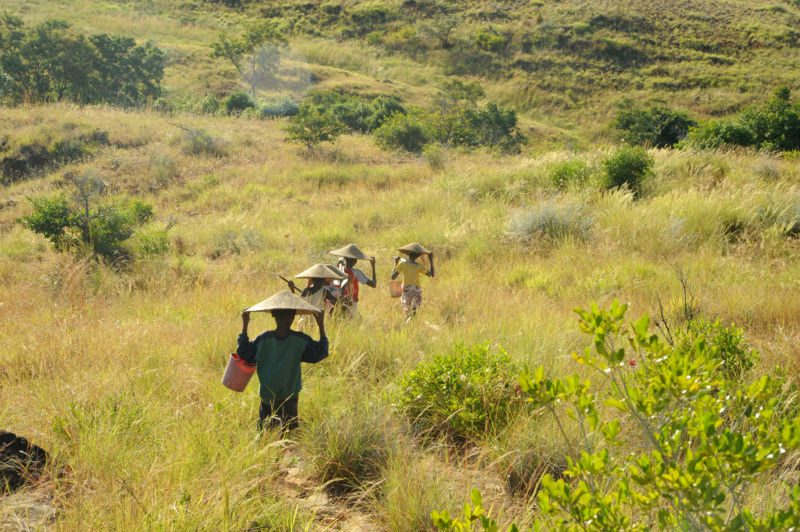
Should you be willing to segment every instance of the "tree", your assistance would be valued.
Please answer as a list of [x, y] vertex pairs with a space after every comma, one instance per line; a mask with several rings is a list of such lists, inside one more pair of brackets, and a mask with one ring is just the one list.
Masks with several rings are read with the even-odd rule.
[[434, 38], [439, 41], [440, 47], [446, 50], [452, 48], [451, 38], [453, 30], [457, 27], [460, 22], [460, 18], [450, 15], [445, 16], [439, 16], [428, 19], [423, 22], [420, 27], [422, 33]]
[[103, 34], [87, 37], [71, 30], [68, 23], [57, 20], [48, 20], [28, 30], [20, 19], [5, 14], [0, 20], [0, 68], [10, 80], [0, 84], [0, 95], [16, 101], [35, 102], [69, 100], [81, 103], [108, 103], [125, 106], [140, 105], [160, 95], [160, 82], [163, 76], [164, 53], [152, 44], [138, 45], [132, 38], [111, 36]]
[[280, 59], [280, 49], [287, 41], [286, 37], [277, 29], [277, 23], [270, 21], [263, 21], [247, 27], [241, 35], [231, 38], [224, 34], [220, 34], [217, 40], [212, 43], [212, 57], [220, 57], [229, 60], [239, 74], [250, 86], [251, 95], [255, 97], [258, 87], [263, 86], [271, 77]]

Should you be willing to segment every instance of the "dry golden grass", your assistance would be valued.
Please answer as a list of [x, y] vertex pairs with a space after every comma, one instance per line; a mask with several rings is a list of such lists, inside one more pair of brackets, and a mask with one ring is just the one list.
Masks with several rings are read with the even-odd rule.
[[[444, 170], [434, 170], [423, 160], [377, 150], [368, 137], [348, 136], [311, 154], [285, 142], [281, 122], [175, 116], [56, 105], [0, 110], [1, 134], [25, 140], [61, 135], [67, 122], [106, 130], [113, 144], [90, 159], [3, 189], [0, 213], [0, 356], [0, 427], [24, 435], [53, 454], [59, 474], [31, 492], [50, 499], [56, 512], [46, 529], [241, 529], [254, 526], [310, 530], [356, 527], [391, 530], [431, 526], [426, 517], [432, 508], [459, 509], [472, 486], [482, 486], [489, 505], [509, 520], [530, 523], [530, 508], [507, 492], [499, 460], [523, 440], [510, 433], [480, 444], [469, 458], [422, 448], [403, 430], [404, 455], [392, 455], [379, 480], [348, 504], [333, 498], [319, 503], [315, 481], [310, 455], [316, 448], [300, 434], [294, 444], [279, 442], [276, 434], [256, 439], [257, 386], [237, 395], [218, 384], [228, 352], [234, 350], [240, 309], [284, 287], [274, 274], [290, 275], [328, 257], [326, 251], [352, 241], [377, 258], [379, 289], [364, 288], [360, 319], [330, 322], [331, 358], [305, 369], [300, 411], [312, 428], [323, 413], [359, 406], [366, 415], [394, 416], [388, 397], [401, 373], [458, 343], [490, 342], [503, 346], [521, 365], [544, 365], [555, 374], [578, 371], [568, 354], [586, 345], [571, 308], [618, 299], [632, 302], [632, 316], [656, 312], [661, 299], [668, 317], [679, 323], [683, 298], [674, 267], [684, 268], [701, 315], [738, 323], [763, 356], [757, 374], [779, 363], [796, 375], [796, 341], [800, 334], [797, 242], [758, 222], [759, 209], [769, 202], [794, 203], [798, 174], [795, 162], [752, 153], [655, 152], [656, 172], [640, 201], [623, 192], [601, 192], [593, 184], [560, 194], [548, 182], [548, 170], [558, 162], [578, 156], [597, 173], [604, 151], [499, 158], [482, 154], [446, 153]], [[26, 199], [63, 190], [62, 173], [94, 168], [110, 187], [110, 195], [135, 195], [154, 205], [156, 229], [174, 219], [169, 253], [117, 269], [58, 253], [14, 221], [31, 210]], [[557, 197], [582, 202], [595, 222], [586, 240], [520, 242], [506, 232], [514, 210]], [[385, 288], [396, 246], [415, 239], [436, 250], [437, 278], [424, 281], [424, 303], [420, 315], [406, 325], [398, 304]], [[169, 123], [204, 129], [224, 145], [223, 157], [185, 155], [183, 131]], [[725, 232], [731, 216], [745, 224], [736, 238]], [[250, 327], [254, 332], [272, 326], [267, 316], [257, 316]], [[301, 481], [287, 483], [287, 472], [297, 469]], [[513, 426], [537, 426], [523, 418]]]

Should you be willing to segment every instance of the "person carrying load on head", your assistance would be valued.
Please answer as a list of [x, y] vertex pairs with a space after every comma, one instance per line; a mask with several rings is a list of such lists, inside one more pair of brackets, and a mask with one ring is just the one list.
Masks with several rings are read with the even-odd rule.
[[[349, 245], [328, 253], [340, 257], [339, 262], [339, 268], [347, 276], [347, 280], [342, 284], [339, 298], [343, 306], [349, 310], [352, 316], [357, 313], [357, 307], [359, 299], [359, 292], [360, 284], [364, 284], [373, 288], [377, 286], [376, 280], [375, 263], [375, 256], [369, 257], [365, 254], [354, 244]], [[369, 260], [372, 268], [372, 277], [370, 280], [361, 270], [354, 268], [358, 260]]]
[[[256, 364], [256, 372], [260, 382], [259, 393], [261, 401], [258, 426], [260, 431], [265, 425], [291, 430], [298, 426], [298, 398], [302, 388], [301, 362], [316, 363], [328, 357], [329, 346], [324, 327], [324, 313], [301, 298], [288, 291], [284, 290], [242, 312], [242, 331], [238, 338], [237, 355], [246, 362]], [[251, 312], [270, 311], [276, 323], [276, 328], [262, 333], [251, 342], [248, 336], [248, 326]], [[292, 330], [291, 326], [296, 314], [314, 314], [318, 325], [320, 338], [317, 342], [304, 333]]]
[[[334, 293], [334, 289], [330, 281], [337, 280], [341, 281], [347, 279], [346, 275], [331, 265], [317, 264], [294, 277], [297, 279], [308, 279], [308, 285], [301, 291], [300, 296], [315, 307], [322, 311], [330, 312], [338, 301], [338, 297]], [[298, 290], [293, 281], [288, 281], [288, 285], [293, 294]]]
[[[398, 248], [399, 253], [407, 254], [407, 258], [394, 257], [394, 268], [391, 277], [392, 281], [402, 274], [403, 278], [401, 301], [402, 308], [410, 315], [415, 314], [422, 302], [422, 293], [419, 284], [420, 273], [434, 278], [434, 267], [433, 254], [418, 243], [414, 242]], [[422, 255], [427, 255], [430, 263], [430, 270], [418, 261]]]

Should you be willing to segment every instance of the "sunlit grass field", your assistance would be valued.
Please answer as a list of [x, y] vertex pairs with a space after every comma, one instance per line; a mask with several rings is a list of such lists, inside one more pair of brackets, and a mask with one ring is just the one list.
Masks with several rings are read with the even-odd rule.
[[[796, 240], [783, 235], [781, 222], [763, 215], [769, 208], [791, 218], [800, 206], [800, 172], [794, 160], [749, 152], [651, 151], [657, 163], [640, 200], [623, 191], [602, 191], [597, 182], [605, 150], [510, 157], [444, 152], [442, 165], [377, 150], [369, 138], [347, 136], [312, 153], [283, 142], [282, 122], [175, 116], [55, 105], [1, 110], [2, 134], [34, 138], [87, 126], [107, 131], [112, 144], [82, 163], [4, 189], [0, 224], [0, 427], [28, 437], [56, 457], [50, 476], [32, 491], [2, 499], [0, 512], [8, 529], [29, 511], [28, 526], [56, 529], [241, 529], [261, 526], [274, 529], [431, 529], [430, 510], [461, 508], [472, 486], [481, 487], [496, 516], [528, 524], [537, 510], [507, 490], [503, 457], [532, 448], [563, 457], [547, 421], [524, 414], [499, 435], [475, 442], [464, 455], [417, 439], [391, 406], [399, 377], [419, 363], [463, 344], [489, 343], [503, 347], [523, 368], [543, 364], [554, 376], [580, 371], [569, 355], [588, 344], [571, 309], [618, 300], [632, 303], [631, 318], [647, 312], [681, 324], [684, 301], [681, 274], [702, 317], [737, 323], [762, 356], [755, 375], [781, 364], [796, 376], [800, 307]], [[332, 356], [318, 365], [306, 366], [300, 404], [303, 427], [283, 442], [278, 434], [256, 435], [257, 385], [238, 395], [218, 382], [240, 329], [240, 310], [285, 287], [275, 274], [294, 275], [313, 263], [332, 259], [326, 252], [351, 241], [377, 257], [378, 289], [363, 288], [359, 319], [328, 322]], [[60, 254], [14, 220], [30, 211], [29, 198], [64, 191], [63, 172], [94, 170], [110, 186], [109, 196], [133, 194], [153, 204], [156, 217], [143, 232], [172, 223], [169, 252], [117, 268]], [[422, 312], [409, 323], [386, 287], [396, 247], [415, 239], [436, 251], [437, 277], [424, 283]], [[377, 446], [388, 453], [361, 487], [344, 499], [327, 493], [319, 464]], [[522, 234], [512, 220], [543, 206], [580, 206], [571, 222], [582, 229], [556, 240]], [[553, 165], [576, 157], [587, 163], [592, 178], [560, 192], [549, 179]], [[205, 129], [224, 147], [222, 156], [185, 155], [183, 131], [172, 124]], [[269, 316], [257, 315], [250, 326], [253, 332], [272, 327]], [[50, 509], [50, 520], [33, 513], [36, 504]], [[297, 327], [316, 335], [306, 321]]]
[[[555, 66], [545, 71], [480, 78], [487, 100], [516, 108], [529, 143], [518, 156], [448, 150], [420, 157], [379, 150], [370, 136], [348, 136], [310, 151], [286, 141], [285, 122], [56, 104], [0, 108], [0, 142], [49, 144], [78, 132], [105, 131], [110, 141], [83, 160], [0, 189], [0, 429], [15, 432], [47, 450], [55, 460], [38, 484], [0, 499], [0, 530], [432, 530], [431, 510], [460, 511], [475, 486], [500, 524], [530, 525], [537, 516], [537, 501], [515, 491], [511, 474], [516, 458], [533, 454], [553, 463], [563, 462], [566, 451], [549, 419], [523, 411], [504, 429], [460, 448], [420, 438], [394, 407], [402, 375], [439, 354], [486, 342], [507, 352], [522, 369], [543, 365], [552, 377], [584, 371], [570, 357], [592, 340], [580, 332], [573, 308], [629, 301], [631, 319], [647, 313], [676, 327], [684, 326], [688, 306], [705, 319], [737, 324], [761, 356], [751, 378], [782, 366], [793, 383], [800, 377], [800, 243], [800, 170], [797, 155], [734, 151], [651, 150], [655, 173], [644, 181], [641, 196], [602, 187], [603, 160], [616, 148], [610, 124], [617, 101], [627, 95], [642, 103], [657, 100], [701, 118], [725, 116], [765, 98], [776, 86], [795, 82], [797, 55], [793, 43], [766, 49], [761, 44], [798, 20], [798, 7], [740, 0], [689, 2], [667, 1], [661, 6], [670, 20], [691, 19], [692, 40], [717, 37], [719, 23], [744, 44], [732, 64], [690, 48], [675, 63], [618, 71], [623, 86], [585, 72], [557, 52], [542, 52]], [[241, 310], [286, 287], [277, 274], [289, 277], [316, 263], [334, 260], [327, 252], [352, 242], [377, 259], [378, 288], [363, 287], [359, 318], [328, 320], [331, 356], [317, 365], [304, 365], [304, 389], [300, 398], [301, 429], [287, 436], [256, 433], [257, 383], [237, 394], [219, 384], [230, 352], [235, 351]], [[243, 86], [223, 61], [209, 58], [210, 45], [221, 30], [234, 33], [259, 14], [258, 5], [232, 11], [205, 2], [0, 0], [0, 7], [33, 24], [49, 18], [65, 19], [79, 32], [105, 32], [152, 40], [167, 53], [163, 95], [171, 102], [212, 94], [222, 96]], [[414, 58], [357, 40], [293, 34], [278, 73], [284, 83], [259, 95], [301, 98], [309, 88], [336, 89], [367, 96], [392, 93], [411, 106], [429, 106], [446, 77], [439, 51]], [[121, 267], [58, 252], [17, 220], [31, 212], [30, 198], [72, 193], [64, 173], [94, 173], [108, 185], [105, 201], [134, 196], [152, 205], [155, 216], [129, 243], [137, 259]], [[423, 280], [423, 310], [409, 322], [386, 288], [397, 247], [416, 240], [436, 253], [436, 278]], [[507, 26], [568, 24], [587, 3], [566, 0], [525, 4]], [[780, 503], [783, 469], [748, 494], [753, 507], [768, 509]], [[650, 1], [590, 2], [593, 10], [656, 17]], [[215, 141], [215, 152], [190, 154], [184, 128], [206, 131]], [[329, 471], [362, 465], [358, 485], [342, 495]], [[144, 236], [168, 227], [168, 246], [163, 254], [140, 253]], [[587, 178], [564, 185], [554, 177], [564, 163], [585, 163]], [[665, 83], [706, 78], [722, 80], [718, 85], [669, 90]], [[271, 317], [260, 313], [250, 323], [251, 334], [273, 327]], [[559, 219], [559, 231], [535, 232], [537, 220]], [[316, 337], [316, 328], [306, 319], [295, 326]]]

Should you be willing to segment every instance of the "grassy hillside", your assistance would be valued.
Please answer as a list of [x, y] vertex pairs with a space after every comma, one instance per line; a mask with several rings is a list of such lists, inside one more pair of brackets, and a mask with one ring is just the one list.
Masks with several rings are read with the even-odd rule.
[[19, 15], [30, 25], [50, 17], [66, 20], [81, 32], [118, 34], [152, 40], [169, 54], [163, 86], [168, 99], [174, 103], [211, 94], [223, 97], [238, 86], [236, 72], [222, 61], [209, 59], [210, 44], [220, 32], [234, 34], [247, 24], [262, 20], [275, 21], [291, 40], [279, 73], [262, 91], [264, 98], [284, 94], [298, 99], [313, 83], [319, 88], [339, 88], [358, 94], [394, 94], [407, 102], [424, 103], [449, 76], [480, 80], [489, 99], [520, 111], [537, 148], [569, 143], [570, 147], [610, 136], [607, 126], [615, 103], [625, 96], [643, 102], [655, 100], [688, 110], [698, 118], [727, 115], [759, 101], [776, 87], [795, 85], [800, 34], [795, 30], [800, 12], [791, 2], [754, 2], [742, 0], [690, 2], [666, 0], [655, 3], [636, 0], [613, 2], [571, 0], [491, 3], [412, 1], [389, 3], [351, 2], [284, 2], [265, 4], [247, 1], [232, 9], [221, 2], [58, 2], [43, 0], [19, 6], [16, 2], [0, 2], [0, 9]]
[[[431, 510], [459, 511], [475, 486], [501, 524], [530, 525], [539, 513], [535, 499], [519, 487], [520, 461], [539, 457], [524, 483], [565, 462], [566, 451], [551, 420], [523, 409], [503, 428], [456, 448], [444, 439], [426, 439], [395, 407], [402, 377], [422, 362], [484, 342], [505, 350], [520, 369], [543, 365], [551, 376], [582, 372], [569, 354], [590, 345], [572, 308], [630, 301], [632, 318], [648, 313], [683, 327], [689, 303], [701, 318], [737, 324], [761, 358], [745, 379], [752, 380], [782, 365], [791, 383], [798, 380], [800, 173], [795, 156], [744, 151], [650, 150], [655, 172], [643, 181], [641, 196], [602, 187], [603, 161], [613, 150], [607, 124], [618, 98], [661, 99], [700, 116], [722, 116], [763, 98], [773, 87], [795, 81], [798, 8], [788, 3], [718, 2], [529, 2], [390, 5], [385, 21], [358, 32], [353, 19], [364, 3], [327, 3], [245, 4], [239, 9], [203, 2], [15, 2], [0, 0], [0, 9], [14, 12], [31, 24], [50, 17], [63, 18], [85, 33], [106, 32], [152, 39], [169, 54], [163, 87], [168, 100], [226, 94], [241, 85], [230, 67], [208, 55], [218, 30], [236, 31], [250, 19], [279, 14], [291, 39], [280, 73], [285, 85], [262, 90], [262, 99], [284, 93], [298, 99], [308, 87], [341, 88], [363, 95], [394, 94], [415, 105], [430, 102], [452, 71], [452, 54], [489, 28], [508, 43], [485, 59], [498, 68], [456, 75], [482, 82], [488, 99], [516, 107], [532, 141], [522, 154], [509, 156], [445, 149], [427, 158], [382, 151], [369, 136], [343, 135], [336, 144], [309, 151], [286, 141], [285, 121], [55, 104], [0, 108], [0, 138], [9, 146], [96, 137], [83, 156], [0, 189], [0, 410], [0, 428], [25, 436], [55, 457], [53, 467], [37, 485], [0, 499], [0, 529], [432, 530]], [[235, 350], [241, 309], [285, 287], [275, 274], [294, 275], [349, 241], [377, 257], [378, 289], [363, 288], [359, 319], [330, 321], [331, 358], [304, 368], [300, 429], [286, 440], [274, 432], [256, 436], [257, 385], [238, 395], [219, 385], [228, 353]], [[153, 205], [154, 217], [128, 242], [134, 259], [121, 267], [59, 252], [17, 221], [32, 211], [30, 199], [74, 192], [65, 175], [89, 172], [107, 185], [102, 202], [132, 196]], [[409, 323], [386, 287], [396, 248], [413, 239], [436, 251], [437, 276], [423, 281], [424, 307]], [[744, 496], [755, 509], [783, 504], [783, 488], [798, 482], [794, 455]], [[395, 34], [447, 16], [459, 18], [450, 49], [425, 36], [416, 49], [396, 48]], [[577, 161], [586, 173], [563, 187], [557, 177]], [[197, 150], [186, 130], [206, 132], [211, 143]], [[147, 239], [166, 229], [166, 247], [152, 252]], [[271, 318], [257, 315], [250, 331], [271, 328]], [[298, 328], [317, 334], [307, 319]], [[344, 489], [338, 479], [355, 476]]]

